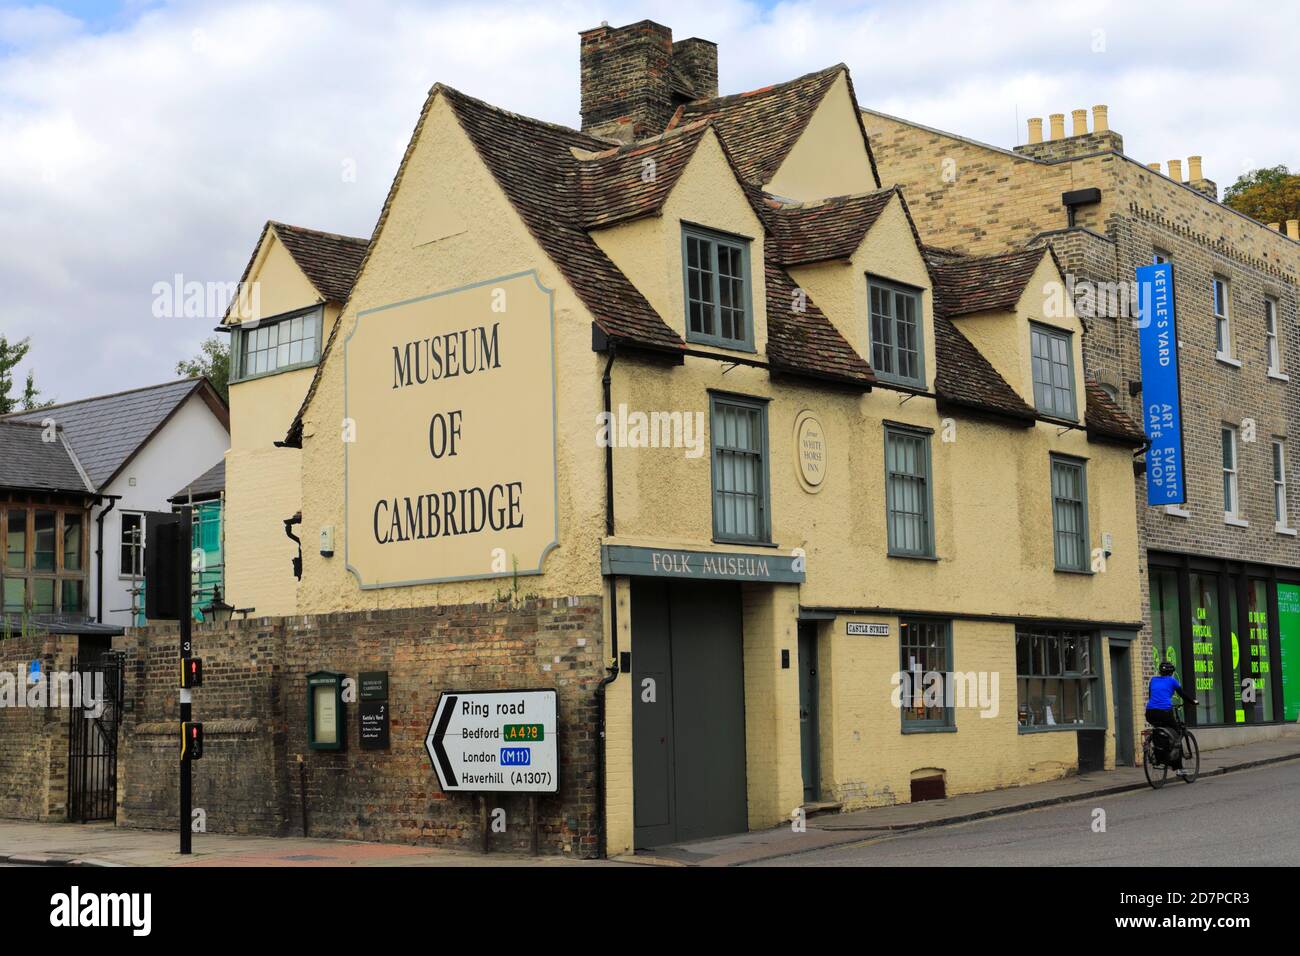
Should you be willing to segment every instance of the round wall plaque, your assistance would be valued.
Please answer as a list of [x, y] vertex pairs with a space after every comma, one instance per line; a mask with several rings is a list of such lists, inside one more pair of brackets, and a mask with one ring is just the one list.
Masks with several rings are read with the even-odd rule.
[[799, 477], [806, 490], [812, 493], [819, 491], [825, 477], [827, 465], [827, 449], [825, 433], [820, 422], [811, 411], [803, 411], [797, 417], [795, 423], [795, 434], [796, 456]]

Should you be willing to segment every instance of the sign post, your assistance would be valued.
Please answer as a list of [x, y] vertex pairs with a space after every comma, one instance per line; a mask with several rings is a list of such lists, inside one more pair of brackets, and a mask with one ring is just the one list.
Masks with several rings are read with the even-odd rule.
[[1148, 505], [1177, 505], [1185, 502], [1184, 449], [1181, 416], [1179, 349], [1172, 268], [1172, 264], [1164, 262], [1138, 268], [1136, 272], [1140, 306], [1139, 336], [1142, 382], [1143, 427], [1149, 443], [1146, 459]]

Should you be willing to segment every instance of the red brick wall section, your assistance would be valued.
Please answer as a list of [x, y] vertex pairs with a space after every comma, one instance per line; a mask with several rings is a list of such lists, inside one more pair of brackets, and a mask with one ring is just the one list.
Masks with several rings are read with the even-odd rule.
[[[0, 706], [0, 817], [34, 820], [66, 820], [68, 709], [61, 707], [33, 708]], [[28, 669], [32, 660], [40, 660], [43, 674], [69, 670], [77, 649], [77, 638], [44, 636], [0, 638], [0, 671], [15, 681], [15, 692], [26, 694]]]
[[[576, 598], [367, 612], [235, 622], [223, 628], [196, 626], [193, 652], [204, 659], [205, 685], [194, 691], [194, 718], [205, 722], [205, 756], [194, 765], [194, 806], [205, 809], [208, 832], [301, 834], [303, 783], [311, 836], [478, 848], [481, 840], [478, 801], [468, 794], [442, 794], [423, 744], [440, 691], [555, 687], [559, 701], [560, 793], [538, 797], [541, 851], [585, 858], [596, 855], [595, 748], [597, 743], [595, 689], [602, 675], [601, 598]], [[123, 645], [128, 653], [128, 711], [122, 752], [119, 823], [130, 826], [174, 828], [177, 802], [177, 640], [174, 628], [152, 627], [129, 635]], [[347, 747], [341, 752], [312, 751], [307, 747], [306, 675], [317, 670], [336, 671], [354, 679], [363, 671], [388, 671], [392, 745], [385, 751], [360, 750], [356, 704], [346, 705]], [[489, 794], [487, 807], [505, 810], [507, 831], [490, 835], [492, 850], [526, 850], [529, 844], [527, 797]]]

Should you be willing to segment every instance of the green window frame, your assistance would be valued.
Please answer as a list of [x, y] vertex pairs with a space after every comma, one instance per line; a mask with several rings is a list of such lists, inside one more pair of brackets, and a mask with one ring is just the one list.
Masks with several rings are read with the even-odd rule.
[[[900, 671], [908, 675], [908, 683], [903, 685], [911, 690], [911, 696], [905, 695], [901, 701], [903, 733], [916, 732], [956, 730], [954, 707], [948, 706], [953, 667], [952, 630], [951, 621], [921, 618], [901, 618], [899, 631]], [[925, 676], [931, 673], [942, 675], [939, 686], [941, 694], [939, 706], [927, 706], [925, 702]]]
[[714, 393], [711, 397], [711, 420], [713, 519], [714, 540], [727, 542], [770, 543], [770, 493], [768, 461], [767, 402]]
[[319, 360], [323, 328], [323, 308], [318, 305], [253, 323], [248, 323], [232, 328], [231, 359], [231, 382], [238, 382], [316, 365]]
[[1073, 334], [1067, 331], [1031, 323], [1031, 342], [1032, 372], [1035, 406], [1039, 412], [1052, 417], [1074, 421], [1078, 420], [1073, 355]]
[[694, 226], [682, 225], [682, 246], [686, 337], [689, 342], [755, 352], [749, 239]]
[[1054, 455], [1051, 458], [1051, 481], [1055, 570], [1090, 573], [1091, 569], [1088, 515], [1086, 461]]
[[921, 290], [868, 275], [868, 290], [872, 365], [878, 379], [882, 381], [924, 389], [925, 379], [921, 297]]
[[884, 432], [885, 495], [888, 552], [889, 556], [931, 558], [935, 556], [933, 510], [931, 435], [928, 431], [896, 425], [885, 425]]
[[1106, 723], [1099, 636], [1095, 631], [1073, 628], [1057, 628], [1023, 624], [1016, 628], [1017, 690], [1017, 716], [1019, 733], [1084, 729], [1105, 729]]

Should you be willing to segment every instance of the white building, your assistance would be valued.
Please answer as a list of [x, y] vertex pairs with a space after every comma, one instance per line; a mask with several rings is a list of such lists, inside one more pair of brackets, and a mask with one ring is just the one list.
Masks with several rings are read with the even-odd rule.
[[172, 511], [171, 496], [222, 460], [230, 444], [228, 407], [207, 379], [189, 379], [51, 406], [5, 417], [10, 421], [55, 423], [62, 431], [100, 499], [94, 506], [91, 519], [89, 595], [86, 612], [92, 620], [126, 627], [141, 622], [143, 614], [144, 530], [147, 513]]

